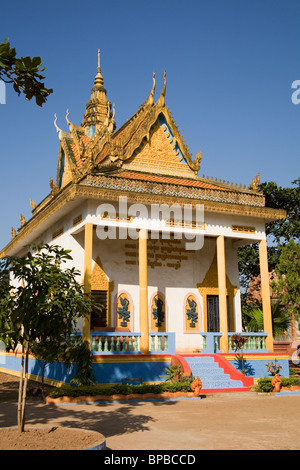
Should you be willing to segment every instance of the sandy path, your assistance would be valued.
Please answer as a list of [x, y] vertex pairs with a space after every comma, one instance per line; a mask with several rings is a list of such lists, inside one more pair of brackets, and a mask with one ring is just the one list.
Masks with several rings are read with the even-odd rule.
[[[97, 431], [105, 435], [108, 448], [115, 450], [209, 450], [215, 449], [272, 450], [300, 450], [300, 395], [290, 396], [260, 395], [253, 392], [243, 392], [241, 393], [211, 394], [200, 400], [161, 401], [80, 405], [45, 405], [37, 398], [29, 398], [26, 411], [26, 425], [74, 426]], [[8, 393], [1, 395], [1, 382], [0, 385], [0, 427], [16, 425], [16, 403], [14, 399], [8, 399]]]

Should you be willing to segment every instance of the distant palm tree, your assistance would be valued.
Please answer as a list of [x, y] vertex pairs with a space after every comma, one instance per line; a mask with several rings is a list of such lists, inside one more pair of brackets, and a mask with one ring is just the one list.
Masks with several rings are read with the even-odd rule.
[[[290, 328], [291, 321], [289, 313], [285, 311], [281, 304], [277, 302], [271, 305], [273, 335], [274, 337], [279, 336], [286, 332]], [[262, 309], [258, 307], [253, 308], [243, 312], [246, 317], [246, 327], [248, 332], [258, 332], [264, 330], [264, 326], [263, 313]]]

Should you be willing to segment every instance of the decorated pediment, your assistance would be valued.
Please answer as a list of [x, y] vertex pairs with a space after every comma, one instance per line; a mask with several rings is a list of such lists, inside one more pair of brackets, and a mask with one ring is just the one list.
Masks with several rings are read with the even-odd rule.
[[[66, 116], [69, 132], [62, 131], [55, 123], [60, 142], [60, 146], [57, 173], [56, 190], [60, 190], [71, 182], [78, 183], [85, 177], [120, 176], [125, 179], [134, 175], [139, 180], [143, 179], [148, 181], [154, 178], [165, 178], [164, 182], [168, 184], [170, 177], [177, 178], [177, 183], [184, 179], [190, 183], [198, 182], [204, 187], [221, 190], [233, 188], [233, 183], [223, 181], [198, 175], [202, 158], [202, 152], [193, 157], [174, 119], [165, 103], [166, 85], [166, 74], [164, 74], [164, 84], [156, 102], [154, 98], [156, 85], [155, 73], [153, 73], [153, 81], [152, 88], [145, 101], [131, 117], [120, 127], [116, 129], [115, 114], [115, 107], [107, 99], [100, 68], [100, 56], [98, 53], [98, 67], [90, 99], [88, 103], [82, 124], [78, 126], [70, 122], [68, 110]], [[256, 179], [253, 184], [253, 188], [257, 187]], [[236, 184], [234, 190], [238, 189]]]
[[130, 144], [125, 159], [123, 156], [123, 169], [133, 170], [141, 172], [165, 175], [172, 175], [186, 177], [194, 177], [200, 168], [201, 155], [196, 162], [193, 162], [177, 130], [167, 109], [161, 110], [153, 123], [149, 123], [149, 128], [145, 126], [141, 131], [139, 136], [136, 136]]
[[105, 142], [101, 151], [99, 151], [95, 161], [97, 167], [97, 171], [101, 172], [101, 167], [111, 162], [119, 161], [123, 166], [123, 169], [127, 169], [139, 171], [146, 173], [156, 173], [168, 175], [174, 175], [186, 177], [195, 177], [200, 168], [202, 153], [199, 153], [194, 160], [182, 137], [177, 125], [165, 104], [166, 78], [164, 74], [164, 87], [156, 103], [154, 103], [155, 81], [155, 73], [153, 76], [153, 86], [151, 91], [145, 102], [132, 117]]

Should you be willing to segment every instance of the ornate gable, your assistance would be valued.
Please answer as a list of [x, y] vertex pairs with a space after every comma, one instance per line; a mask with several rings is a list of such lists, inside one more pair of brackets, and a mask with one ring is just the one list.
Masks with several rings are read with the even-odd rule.
[[[60, 147], [57, 172], [56, 190], [60, 190], [71, 182], [76, 183], [102, 177], [121, 177], [130, 180], [134, 179], [148, 181], [154, 178], [163, 177], [166, 184], [194, 186], [194, 182], [198, 186], [224, 192], [224, 190], [233, 192], [236, 199], [237, 193], [246, 192], [257, 193], [257, 185], [252, 184], [248, 190], [232, 183], [202, 176], [198, 176], [202, 155], [202, 151], [193, 158], [177, 125], [165, 103], [166, 83], [166, 74], [164, 74], [164, 85], [156, 103], [154, 99], [156, 83], [155, 76], [153, 72], [153, 84], [150, 93], [145, 101], [131, 117], [120, 127], [116, 130], [115, 115], [115, 108], [107, 99], [100, 68], [100, 55], [98, 52], [98, 67], [91, 95], [81, 126], [74, 125], [69, 120], [67, 111], [66, 119], [69, 129], [69, 133], [63, 131], [55, 124], [60, 140]], [[244, 199], [244, 193], [239, 198]]]
[[171, 122], [165, 118], [166, 111], [160, 113], [155, 123], [150, 128], [146, 136], [143, 137], [138, 147], [133, 152], [131, 157], [124, 161], [123, 166], [123, 170], [132, 170], [147, 173], [163, 175], [170, 175], [194, 178], [197, 171], [195, 165], [189, 165], [182, 149], [181, 143], [175, 137], [174, 127]]

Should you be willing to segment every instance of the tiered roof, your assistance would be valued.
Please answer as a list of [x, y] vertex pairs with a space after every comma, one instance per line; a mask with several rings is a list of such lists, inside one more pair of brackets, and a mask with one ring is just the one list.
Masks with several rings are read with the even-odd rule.
[[133, 116], [117, 129], [115, 119], [115, 108], [107, 98], [100, 66], [100, 55], [98, 51], [98, 66], [90, 99], [87, 104], [82, 124], [78, 126], [69, 121], [69, 111], [66, 116], [69, 132], [62, 131], [57, 125], [57, 116], [54, 122], [60, 140], [56, 183], [50, 179], [50, 194], [38, 205], [31, 201], [33, 217], [28, 223], [21, 217], [21, 228], [17, 232], [12, 228], [13, 241], [19, 237], [19, 232], [29, 229], [28, 224], [35, 226], [37, 218], [51, 206], [55, 207], [58, 198], [67, 202], [71, 187], [73, 198], [75, 193], [85, 197], [108, 198], [116, 199], [116, 195], [125, 194], [148, 202], [171, 201], [181, 203], [203, 203], [211, 210], [257, 216], [272, 220], [286, 217], [284, 212], [265, 208], [264, 195], [258, 192], [259, 174], [254, 178], [249, 188], [212, 178], [198, 176], [202, 155], [202, 151], [193, 158], [174, 119], [165, 103], [166, 85], [166, 72], [163, 88], [156, 103], [154, 99], [156, 83], [153, 73], [153, 85], [148, 97]]

